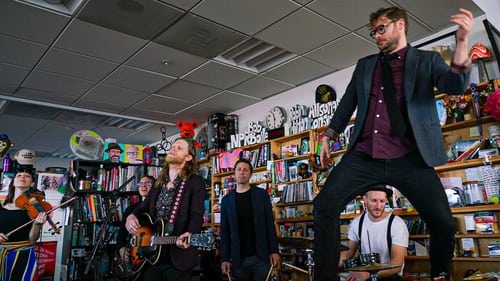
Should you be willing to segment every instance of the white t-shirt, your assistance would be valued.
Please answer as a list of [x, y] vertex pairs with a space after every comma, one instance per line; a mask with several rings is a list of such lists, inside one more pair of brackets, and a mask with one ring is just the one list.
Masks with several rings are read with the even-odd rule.
[[[362, 227], [362, 232], [361, 236], [362, 238], [360, 252], [363, 253], [379, 253], [381, 263], [388, 263], [390, 260], [390, 247], [387, 246], [387, 228], [390, 216], [389, 215], [381, 221], [375, 222], [371, 221], [367, 213], [364, 217], [364, 221]], [[405, 222], [400, 217], [395, 216], [391, 226], [391, 232], [392, 244], [399, 245], [399, 246], [408, 247], [409, 234]], [[354, 218], [349, 228], [348, 236], [349, 240], [355, 241], [359, 241], [358, 231], [359, 227], [359, 222], [362, 216]]]

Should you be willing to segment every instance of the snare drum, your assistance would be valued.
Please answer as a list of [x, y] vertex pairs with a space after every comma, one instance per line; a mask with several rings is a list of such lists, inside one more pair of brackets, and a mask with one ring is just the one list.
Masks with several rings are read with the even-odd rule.
[[350, 268], [355, 267], [359, 265], [359, 260], [357, 259], [352, 258], [350, 259], [344, 260], [344, 270], [348, 270]]
[[371, 263], [380, 263], [380, 254], [378, 253], [366, 253], [364, 254], [360, 254], [360, 264], [363, 265], [367, 265]]

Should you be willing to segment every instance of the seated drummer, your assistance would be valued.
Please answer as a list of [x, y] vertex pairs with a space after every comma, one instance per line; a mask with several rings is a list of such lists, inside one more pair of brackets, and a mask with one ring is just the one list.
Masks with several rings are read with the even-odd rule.
[[[403, 271], [404, 264], [404, 260], [407, 250], [409, 234], [405, 222], [399, 217], [385, 211], [386, 202], [392, 197], [392, 190], [383, 185], [378, 185], [370, 188], [363, 196], [363, 200], [366, 210], [364, 214], [353, 219], [348, 232], [348, 244], [349, 250], [341, 252], [340, 265], [342, 268], [344, 260], [352, 258], [356, 254], [359, 248], [361, 254], [374, 253], [380, 254], [380, 264], [402, 265], [394, 268], [382, 270], [378, 272], [378, 280], [398, 280]], [[345, 280], [350, 281], [362, 281], [370, 279], [370, 272], [363, 272], [351, 271]], [[390, 235], [386, 235], [390, 228]]]

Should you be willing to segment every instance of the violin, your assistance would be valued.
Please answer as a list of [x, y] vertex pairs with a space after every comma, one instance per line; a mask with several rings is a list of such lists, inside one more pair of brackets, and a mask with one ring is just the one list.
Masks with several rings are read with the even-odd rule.
[[[35, 219], [39, 213], [43, 212], [47, 212], [52, 209], [52, 205], [44, 200], [45, 198], [43, 192], [38, 190], [28, 190], [16, 198], [15, 203], [17, 207], [23, 210], [26, 210], [28, 214], [31, 219]], [[54, 233], [60, 234], [61, 228], [56, 225], [49, 216], [47, 216], [47, 221], [51, 226]]]

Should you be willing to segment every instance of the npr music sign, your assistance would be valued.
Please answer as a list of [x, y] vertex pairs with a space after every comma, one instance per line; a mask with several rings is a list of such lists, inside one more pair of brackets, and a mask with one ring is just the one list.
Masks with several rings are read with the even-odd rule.
[[268, 133], [266, 128], [259, 122], [249, 122], [248, 127], [248, 131], [229, 136], [231, 139], [231, 148], [233, 148], [250, 145], [260, 143], [268, 140]]
[[[332, 117], [336, 110], [338, 104], [337, 101], [331, 101], [327, 103], [317, 103], [309, 107], [302, 105], [298, 105], [294, 106], [289, 110], [290, 114], [289, 127], [289, 133], [293, 134], [301, 132], [306, 130], [319, 128], [328, 125]], [[248, 130], [235, 135], [231, 135], [231, 148], [233, 148], [255, 144], [269, 140], [268, 139], [268, 130], [259, 122], [249, 122]]]

